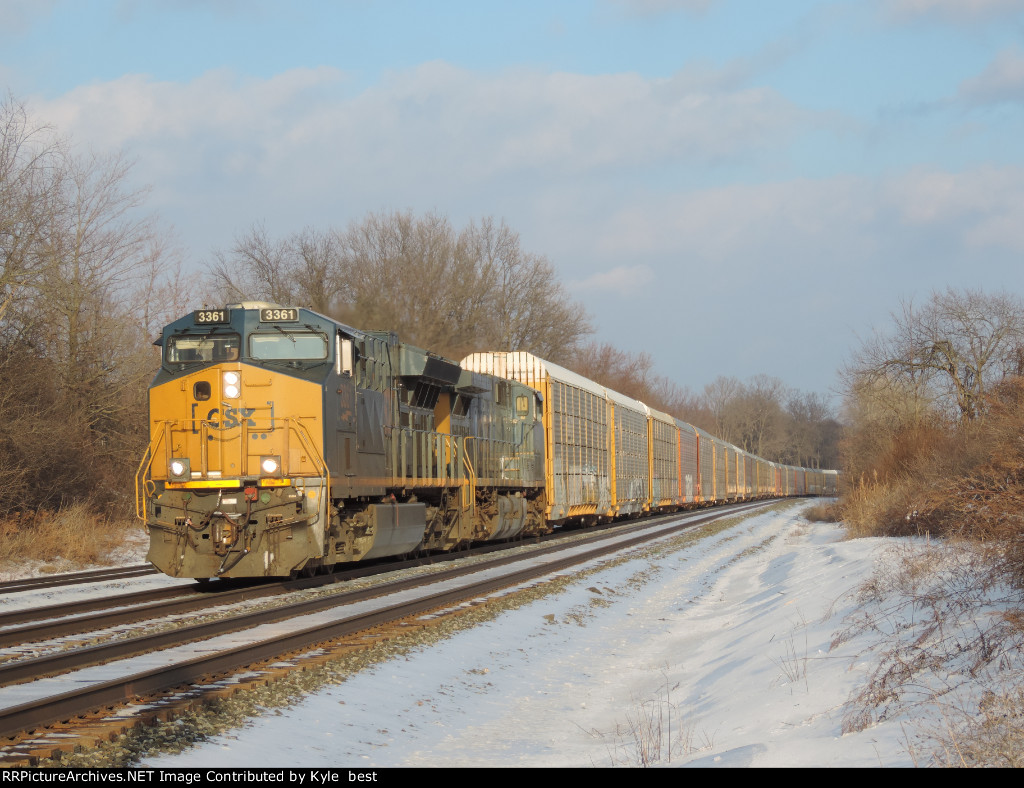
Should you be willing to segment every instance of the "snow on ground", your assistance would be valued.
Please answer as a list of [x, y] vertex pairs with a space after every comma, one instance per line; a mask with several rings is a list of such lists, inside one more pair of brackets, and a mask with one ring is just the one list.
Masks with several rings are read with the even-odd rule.
[[[875, 559], [893, 540], [871, 539], [844, 541], [839, 526], [809, 523], [798, 515], [807, 503], [750, 517], [737, 526], [673, 552], [608, 565], [565, 590], [515, 610], [433, 646], [387, 662], [175, 756], [150, 757], [143, 765], [165, 767], [233, 766], [372, 767], [403, 766], [634, 766], [646, 761], [667, 765], [724, 766], [909, 766], [903, 718], [895, 718], [852, 734], [842, 735], [844, 706], [867, 672], [866, 642], [856, 638], [831, 651], [830, 642], [855, 603], [849, 592], [869, 576]], [[660, 724], [660, 732], [631, 733], [641, 727]]]

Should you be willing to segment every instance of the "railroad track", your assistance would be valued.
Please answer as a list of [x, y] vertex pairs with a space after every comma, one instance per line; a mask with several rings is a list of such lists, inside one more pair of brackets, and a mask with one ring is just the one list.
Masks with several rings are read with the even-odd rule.
[[51, 576], [20, 579], [0, 583], [0, 594], [16, 593], [20, 592], [42, 590], [49, 588], [133, 578], [151, 574], [156, 574], [158, 570], [149, 563], [138, 565], [60, 574]]
[[[17, 751], [13, 738], [39, 728], [105, 707], [202, 681], [285, 655], [302, 652], [380, 625], [491, 594], [500, 589], [518, 585], [704, 523], [766, 505], [761, 502], [707, 512], [659, 518], [660, 525], [649, 521], [602, 533], [580, 534], [581, 538], [463, 564], [360, 590], [329, 594], [274, 606], [270, 609], [245, 612], [217, 620], [37, 658], [17, 660], [0, 667], [0, 714], [0, 737], [12, 738], [8, 753]], [[72, 671], [75, 689], [68, 688], [72, 682], [38, 677]], [[122, 659], [133, 653], [147, 656], [99, 668], [95, 665]], [[226, 595], [217, 593], [211, 601], [219, 605]], [[240, 597], [254, 589], [238, 589]]]

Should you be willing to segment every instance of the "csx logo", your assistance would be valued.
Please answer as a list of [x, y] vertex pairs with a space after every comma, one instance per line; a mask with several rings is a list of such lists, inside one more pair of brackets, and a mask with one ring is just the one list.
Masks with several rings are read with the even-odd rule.
[[[251, 419], [257, 408], [241, 407], [234, 407], [226, 404], [223, 408], [218, 407], [210, 409], [202, 419], [210, 429], [221, 430], [229, 430], [240, 426], [242, 420]], [[198, 405], [192, 404], [192, 434], [199, 434], [200, 419], [197, 413]], [[267, 404], [270, 410], [268, 427], [256, 428], [270, 431], [274, 430], [274, 403], [270, 400]], [[251, 428], [256, 426], [250, 422]]]

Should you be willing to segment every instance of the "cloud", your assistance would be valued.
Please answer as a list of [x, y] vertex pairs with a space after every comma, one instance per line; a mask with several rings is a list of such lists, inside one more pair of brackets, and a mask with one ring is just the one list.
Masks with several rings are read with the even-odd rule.
[[389, 74], [366, 90], [353, 94], [344, 73], [332, 68], [293, 69], [266, 80], [244, 78], [227, 71], [212, 71], [188, 83], [159, 82], [141, 74], [80, 87], [57, 99], [35, 105], [43, 117], [90, 146], [127, 147], [141, 156], [177, 162], [174, 167], [230, 148], [228, 156], [211, 162], [222, 171], [241, 167], [283, 175], [282, 168], [300, 168], [318, 178], [330, 172], [406, 184], [417, 179], [474, 181], [525, 173], [542, 178], [673, 162], [697, 165], [745, 159], [787, 143], [802, 124], [814, 119], [772, 89], [724, 87], [711, 75], [680, 74], [667, 79], [648, 79], [636, 74], [587, 75], [511, 70], [494, 75], [479, 75], [439, 61]]
[[[916, 288], [981, 285], [1020, 287], [1024, 234], [1024, 168], [1008, 166], [947, 171], [938, 166], [874, 177], [764, 178], [784, 170], [793, 142], [809, 128], [831, 125], [833, 118], [805, 111], [774, 90], [747, 87], [729, 69], [688, 68], [668, 78], [650, 79], [630, 73], [591, 76], [517, 68], [484, 75], [437, 61], [390, 73], [368, 88], [334, 68], [293, 69], [261, 80], [221, 69], [182, 84], [136, 75], [80, 87], [54, 100], [29, 99], [32, 114], [97, 151], [122, 148], [138, 161], [133, 176], [153, 185], [152, 205], [177, 226], [196, 264], [210, 248], [224, 248], [251, 223], [265, 219], [269, 232], [287, 234], [306, 226], [337, 226], [387, 208], [437, 211], [459, 224], [471, 217], [497, 216], [520, 232], [525, 248], [547, 256], [616, 340], [651, 343], [651, 351], [675, 355], [705, 352], [708, 368], [730, 374], [705, 338], [719, 328], [751, 336], [813, 337], [823, 348], [819, 326], [832, 325], [828, 353], [840, 346], [842, 326], [861, 323], [865, 312]], [[962, 91], [965, 101], [1012, 91], [1019, 55], [1006, 52]], [[722, 172], [748, 181], [707, 187]]]
[[161, 81], [140, 73], [81, 86], [52, 100], [29, 97], [29, 110], [80, 145], [101, 152], [120, 149], [137, 162], [132, 174], [140, 185], [152, 185], [151, 204], [186, 235], [185, 244], [195, 249], [221, 248], [241, 229], [260, 219], [285, 233], [308, 224], [343, 224], [378, 209], [440, 210], [458, 221], [471, 216], [505, 214], [519, 226], [550, 206], [553, 216], [574, 208], [554, 196], [565, 187], [605, 193], [674, 171], [686, 177], [728, 163], [772, 162], [817, 115], [803, 111], [773, 89], [742, 87], [709, 69], [654, 80], [632, 73], [591, 75], [519, 69], [481, 75], [440, 61], [387, 73], [370, 87], [357, 89], [349, 74], [330, 67], [287, 70], [269, 79], [247, 77], [228, 70], [213, 70], [187, 82]]
[[322, 67], [314, 69], [294, 69], [267, 80], [240, 79], [228, 70], [211, 71], [187, 84], [154, 81], [145, 75], [128, 75], [113, 81], [81, 86], [52, 101], [36, 103], [40, 113], [62, 130], [93, 146], [117, 148], [135, 143], [150, 144], [154, 141], [221, 138], [253, 140], [273, 127], [279, 130], [293, 124], [304, 110], [303, 103], [315, 98], [317, 89], [339, 85], [345, 77], [334, 68]]
[[898, 22], [913, 22], [920, 19], [932, 19], [950, 23], [981, 22], [1017, 15], [1024, 11], [1024, 2], [1020, 0], [880, 0], [880, 5], [887, 16]]
[[[1024, 169], [1008, 166], [949, 172], [937, 167], [873, 177], [790, 178], [700, 188], [720, 162], [737, 163], [749, 174], [759, 161], [777, 161], [803, 127], [824, 122], [771, 90], [742, 88], [714, 73], [685, 72], [664, 80], [631, 74], [592, 76], [516, 69], [483, 76], [437, 61], [389, 74], [371, 87], [357, 90], [347, 74], [330, 68], [288, 70], [270, 79], [245, 78], [228, 71], [212, 71], [188, 83], [161, 82], [140, 74], [81, 87], [51, 102], [30, 101], [32, 113], [93, 149], [123, 148], [138, 160], [134, 175], [153, 186], [153, 205], [178, 227], [195, 256], [230, 244], [233, 235], [264, 218], [271, 232], [289, 233], [306, 225], [341, 225], [380, 209], [436, 210], [459, 223], [471, 217], [498, 215], [521, 232], [526, 246], [551, 258], [575, 289], [594, 302], [645, 286], [648, 291], [702, 292], [714, 287], [777, 287], [781, 281], [810, 281], [833, 268], [882, 283], [915, 269], [934, 277], [959, 276], [977, 267], [978, 277], [1024, 252]], [[965, 95], [979, 95], [980, 88], [966, 86]], [[693, 280], [680, 284], [682, 269]]]
[[[936, 170], [916, 170], [879, 179], [845, 176], [816, 180], [800, 179], [770, 183], [733, 185], [638, 201], [617, 210], [605, 222], [595, 245], [609, 258], [675, 259], [703, 267], [730, 264], [735, 273], [767, 264], [793, 271], [822, 264], [857, 264], [870, 269], [891, 261], [896, 250], [940, 248], [937, 260], [983, 258], [991, 253], [1008, 256], [1024, 253], [1024, 167], [980, 167], [960, 174]], [[926, 268], [933, 260], [920, 258], [904, 262]]]
[[1024, 103], [1024, 55], [1018, 50], [1005, 50], [996, 56], [980, 75], [961, 83], [958, 92], [958, 99], [965, 104], [972, 106], [986, 105], [1004, 102]]
[[570, 283], [569, 290], [573, 292], [581, 291], [605, 291], [613, 293], [635, 292], [642, 289], [654, 280], [654, 273], [648, 265], [637, 265], [635, 266], [619, 266], [607, 271], [597, 272], [586, 279]]

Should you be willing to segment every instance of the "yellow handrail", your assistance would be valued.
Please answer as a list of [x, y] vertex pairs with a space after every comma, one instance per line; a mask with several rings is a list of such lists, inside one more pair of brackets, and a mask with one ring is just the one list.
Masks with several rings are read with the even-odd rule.
[[[471, 516], [475, 516], [475, 503], [476, 475], [466, 447], [466, 443], [471, 440], [475, 439], [475, 436], [465, 436], [462, 440], [462, 454], [463, 464], [466, 471], [466, 483], [461, 488], [463, 496], [463, 501], [462, 508], [469, 510]], [[466, 500], [468, 497], [468, 504]]]

